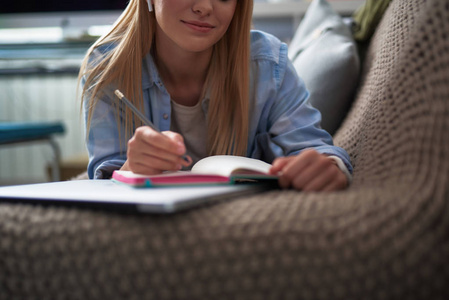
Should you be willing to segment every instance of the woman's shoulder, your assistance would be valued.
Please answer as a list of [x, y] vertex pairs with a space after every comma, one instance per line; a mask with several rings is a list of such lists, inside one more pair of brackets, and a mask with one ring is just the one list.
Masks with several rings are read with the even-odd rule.
[[100, 60], [105, 57], [117, 46], [116, 43], [110, 42], [106, 43], [94, 46], [88, 54], [89, 60], [90, 62], [94, 62]]
[[111, 51], [115, 48], [116, 48], [117, 44], [118, 43], [110, 42], [106, 42], [108, 43], [104, 43], [99, 45], [94, 49], [103, 54], [105, 54]]
[[270, 60], [278, 64], [283, 60], [287, 59], [287, 45], [281, 41], [273, 35], [262, 31], [256, 30], [251, 30], [251, 60]]

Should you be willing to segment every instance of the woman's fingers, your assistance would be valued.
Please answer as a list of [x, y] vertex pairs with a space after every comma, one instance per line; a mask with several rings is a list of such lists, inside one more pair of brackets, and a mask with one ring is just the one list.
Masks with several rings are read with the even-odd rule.
[[285, 157], [275, 160], [272, 167], [271, 172], [279, 175], [279, 185], [283, 188], [288, 188], [292, 187], [298, 190], [309, 191], [330, 191], [344, 188], [347, 184], [347, 179], [343, 172], [339, 169], [334, 160], [325, 155], [321, 154], [314, 150], [306, 150], [297, 155], [297, 156]]
[[182, 136], [176, 133], [168, 131], [160, 133], [147, 126], [143, 126], [136, 129], [134, 136], [128, 141], [127, 162], [124, 168], [128, 168], [133, 172], [145, 174], [157, 174], [167, 170], [178, 170], [185, 166], [191, 165], [191, 158], [188, 162], [182, 158], [186, 150]]
[[296, 156], [293, 156], [289, 164], [288, 163], [282, 172], [282, 177], [290, 184], [288, 185], [292, 187], [301, 191], [304, 187], [313, 177], [317, 175], [319, 171], [315, 165], [316, 163], [318, 153], [313, 150], [305, 150], [305, 151]]
[[[149, 148], [142, 148], [142, 151], [146, 152], [153, 151], [156, 149], [158, 149], [165, 153], [169, 155], [175, 155], [179, 156], [184, 154], [186, 150], [184, 144], [182, 136], [178, 134], [173, 132], [167, 131], [160, 133], [147, 126], [143, 126], [136, 129], [134, 136], [130, 140], [128, 144], [132, 146], [134, 143], [138, 147], [144, 147], [145, 144]], [[161, 152], [156, 155], [160, 156]]]
[[[328, 189], [337, 188], [341, 188], [345, 187], [341, 183], [346, 180], [346, 177], [341, 171], [334, 163], [332, 159], [326, 157], [327, 160], [315, 165], [315, 169], [311, 170], [311, 174], [310, 180], [301, 187], [303, 191], [324, 191], [328, 186]], [[342, 176], [343, 180], [339, 177]]]
[[[150, 154], [136, 151], [136, 153], [129, 149], [128, 154], [129, 165], [132, 171], [143, 174], [154, 173], [159, 173], [165, 170], [177, 170], [181, 169], [183, 164], [183, 160], [179, 156], [173, 155], [168, 155], [164, 152], [163, 155], [158, 155], [160, 152], [159, 148], [153, 151], [149, 151]], [[154, 147], [149, 146], [150, 149]]]
[[269, 173], [274, 175], [278, 175], [285, 166], [289, 161], [289, 157], [280, 157], [278, 158], [277, 158], [273, 161], [272, 166], [269, 171]]
[[310, 173], [309, 176], [306, 171], [309, 165], [313, 163], [314, 155], [314, 151], [306, 150], [298, 155], [280, 158], [276, 160], [273, 164], [277, 162], [277, 168], [272, 171], [276, 171], [279, 176], [279, 185], [283, 188], [288, 188], [293, 187], [297, 189], [302, 189], [303, 185], [309, 180]]

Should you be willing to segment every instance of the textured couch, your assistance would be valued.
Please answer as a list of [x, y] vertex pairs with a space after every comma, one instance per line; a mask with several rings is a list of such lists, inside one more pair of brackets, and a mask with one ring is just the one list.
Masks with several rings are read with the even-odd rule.
[[368, 49], [356, 98], [346, 119], [335, 135], [335, 142], [349, 151], [354, 167], [354, 179], [350, 189], [332, 193], [304, 193], [288, 190], [243, 197], [169, 216], [141, 215], [85, 209], [24, 205], [0, 204], [0, 299], [295, 299], [449, 299], [449, 0], [393, 0], [379, 25]]

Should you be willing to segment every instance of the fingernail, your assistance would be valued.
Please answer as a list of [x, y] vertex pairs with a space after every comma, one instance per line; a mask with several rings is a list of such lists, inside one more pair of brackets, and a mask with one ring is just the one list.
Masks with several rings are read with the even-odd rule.
[[177, 151], [179, 154], [183, 154], [185, 151], [185, 147], [183, 143], [179, 142], [178, 143]]

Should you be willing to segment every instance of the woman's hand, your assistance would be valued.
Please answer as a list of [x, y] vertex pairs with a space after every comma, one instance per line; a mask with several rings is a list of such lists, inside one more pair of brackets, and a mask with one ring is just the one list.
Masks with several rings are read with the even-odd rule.
[[127, 160], [120, 170], [129, 170], [135, 173], [151, 175], [158, 174], [168, 170], [180, 170], [183, 166], [187, 166], [191, 164], [191, 158], [188, 157], [189, 161], [187, 162], [181, 157], [186, 153], [186, 148], [184, 144], [183, 137], [177, 133], [171, 131], [167, 131], [160, 133], [147, 126], [143, 126], [136, 129], [133, 137], [128, 141]]
[[298, 190], [307, 191], [333, 191], [346, 188], [348, 184], [348, 180], [346, 176], [339, 168], [333, 159], [312, 149], [308, 149], [295, 156], [286, 157], [282, 157], [275, 159], [270, 170], [270, 174], [279, 174], [279, 185], [283, 188], [288, 188], [292, 187]]

